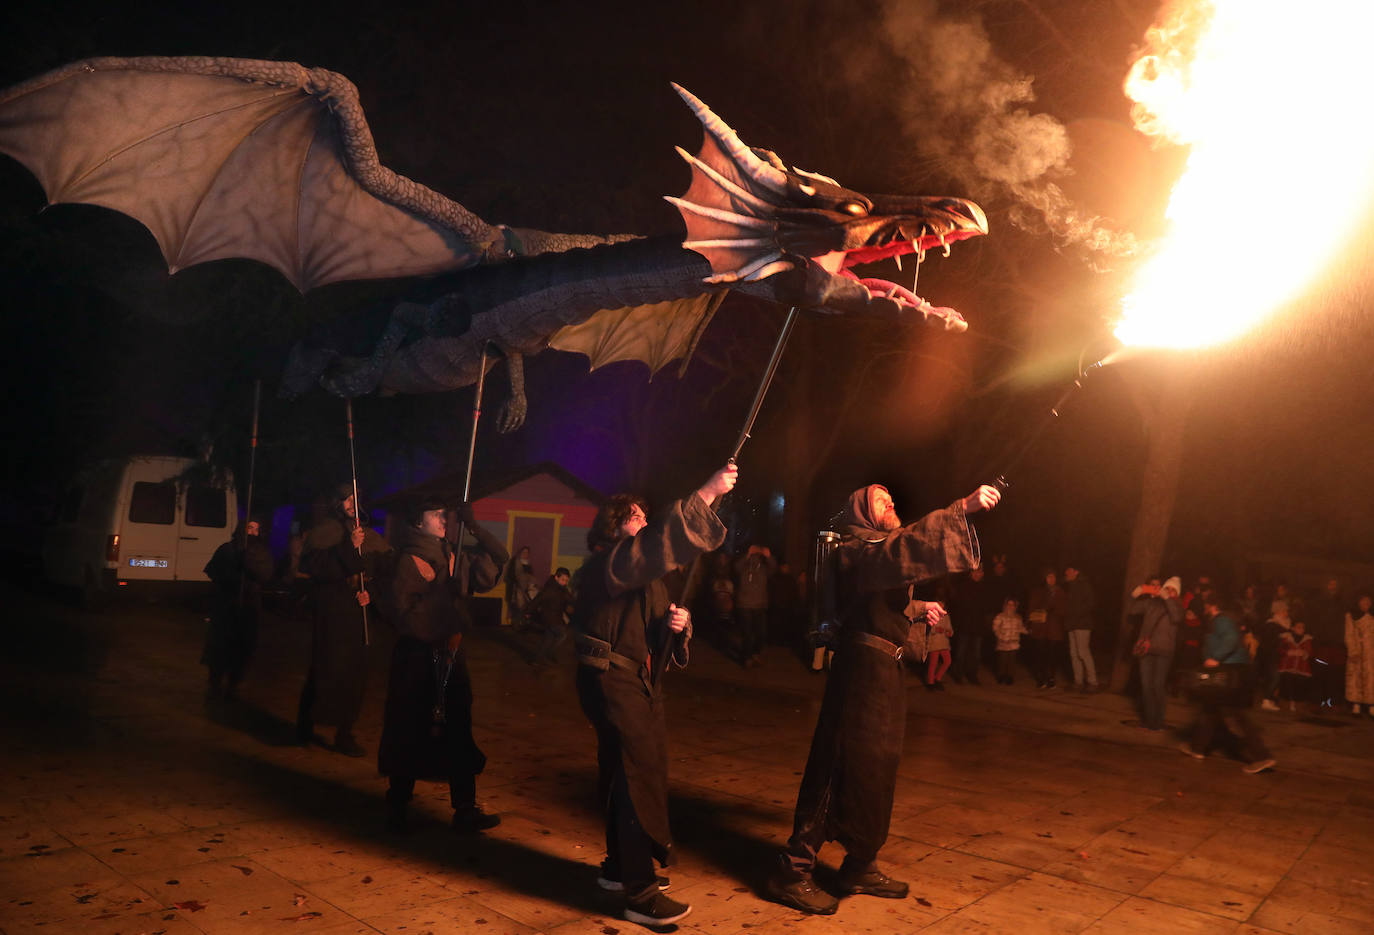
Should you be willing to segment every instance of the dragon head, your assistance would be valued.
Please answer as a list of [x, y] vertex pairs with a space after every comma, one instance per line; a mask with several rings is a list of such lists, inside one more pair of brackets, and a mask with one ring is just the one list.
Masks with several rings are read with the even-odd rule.
[[752, 291], [749, 284], [767, 284], [766, 292], [778, 301], [836, 311], [901, 315], [912, 311], [942, 321], [947, 329], [966, 330], [964, 318], [952, 309], [934, 306], [902, 286], [882, 279], [860, 279], [852, 267], [913, 253], [919, 262], [930, 249], [987, 233], [987, 217], [977, 204], [961, 198], [867, 195], [844, 187], [829, 177], [786, 166], [774, 153], [747, 147], [729, 126], [686, 90], [673, 85], [701, 122], [706, 136], [696, 157], [678, 147], [677, 151], [692, 167], [692, 183], [684, 196], [665, 198], [681, 211], [688, 231], [683, 246], [702, 255], [713, 270], [704, 282]]

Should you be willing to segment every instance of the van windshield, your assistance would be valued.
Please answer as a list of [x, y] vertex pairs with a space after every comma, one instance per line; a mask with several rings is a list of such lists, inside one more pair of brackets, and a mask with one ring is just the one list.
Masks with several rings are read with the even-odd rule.
[[155, 483], [139, 481], [134, 483], [131, 498], [129, 512], [129, 520], [136, 523], [170, 525], [175, 522], [176, 494], [175, 484], [169, 482]]

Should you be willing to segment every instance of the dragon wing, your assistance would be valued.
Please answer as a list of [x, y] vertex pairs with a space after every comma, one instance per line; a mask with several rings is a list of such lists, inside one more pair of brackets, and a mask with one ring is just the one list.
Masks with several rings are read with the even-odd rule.
[[[216, 259], [253, 258], [274, 267], [302, 292], [333, 282], [428, 275], [526, 256], [626, 240], [627, 236], [568, 235], [489, 224], [447, 197], [381, 166], [354, 85], [341, 74], [285, 62], [207, 57], [110, 58], [79, 61], [0, 92], [0, 148], [35, 174], [50, 203], [86, 203], [111, 208], [141, 221], [153, 234], [171, 272]], [[641, 359], [655, 372], [677, 356], [688, 359], [722, 294], [604, 311], [552, 333], [551, 346], [588, 355], [594, 368], [618, 359]]]
[[50, 203], [87, 203], [111, 208], [139, 220], [153, 233], [172, 272], [205, 261], [233, 257], [255, 258], [279, 270], [301, 291], [342, 280], [393, 278], [436, 273], [509, 257], [517, 251], [530, 253], [605, 240], [514, 230], [490, 224], [441, 195], [380, 165], [355, 87], [343, 75], [292, 63], [208, 57], [91, 59], [63, 67], [0, 93], [0, 148], [35, 173]]
[[582, 353], [589, 358], [591, 371], [611, 362], [625, 360], [641, 360], [649, 366], [651, 377], [673, 360], [681, 358], [679, 374], [685, 369], [701, 336], [727, 292], [720, 291], [683, 299], [600, 311], [582, 323], [564, 327], [551, 336], [548, 346], [561, 350]]

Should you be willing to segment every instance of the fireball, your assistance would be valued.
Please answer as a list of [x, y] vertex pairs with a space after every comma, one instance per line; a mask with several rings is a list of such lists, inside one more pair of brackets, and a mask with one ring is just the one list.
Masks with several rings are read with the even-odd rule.
[[1138, 129], [1157, 139], [1190, 147], [1185, 169], [1172, 191], [1166, 213], [1167, 230], [1134, 278], [1114, 334], [1126, 346], [1192, 348], [1230, 341], [1304, 295], [1369, 215], [1374, 201], [1374, 121], [1367, 116], [1369, 41], [1374, 32], [1374, 4], [1344, 0], [1310, 0], [1302, 4], [1264, 0], [1186, 0], [1170, 5], [1146, 37], [1147, 52], [1134, 65], [1125, 83]]

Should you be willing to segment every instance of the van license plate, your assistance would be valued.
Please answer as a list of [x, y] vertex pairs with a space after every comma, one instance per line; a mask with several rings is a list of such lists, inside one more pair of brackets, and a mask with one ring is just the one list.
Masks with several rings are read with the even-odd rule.
[[165, 568], [169, 567], [168, 560], [164, 559], [148, 558], [130, 558], [128, 564], [132, 567], [155, 568]]

